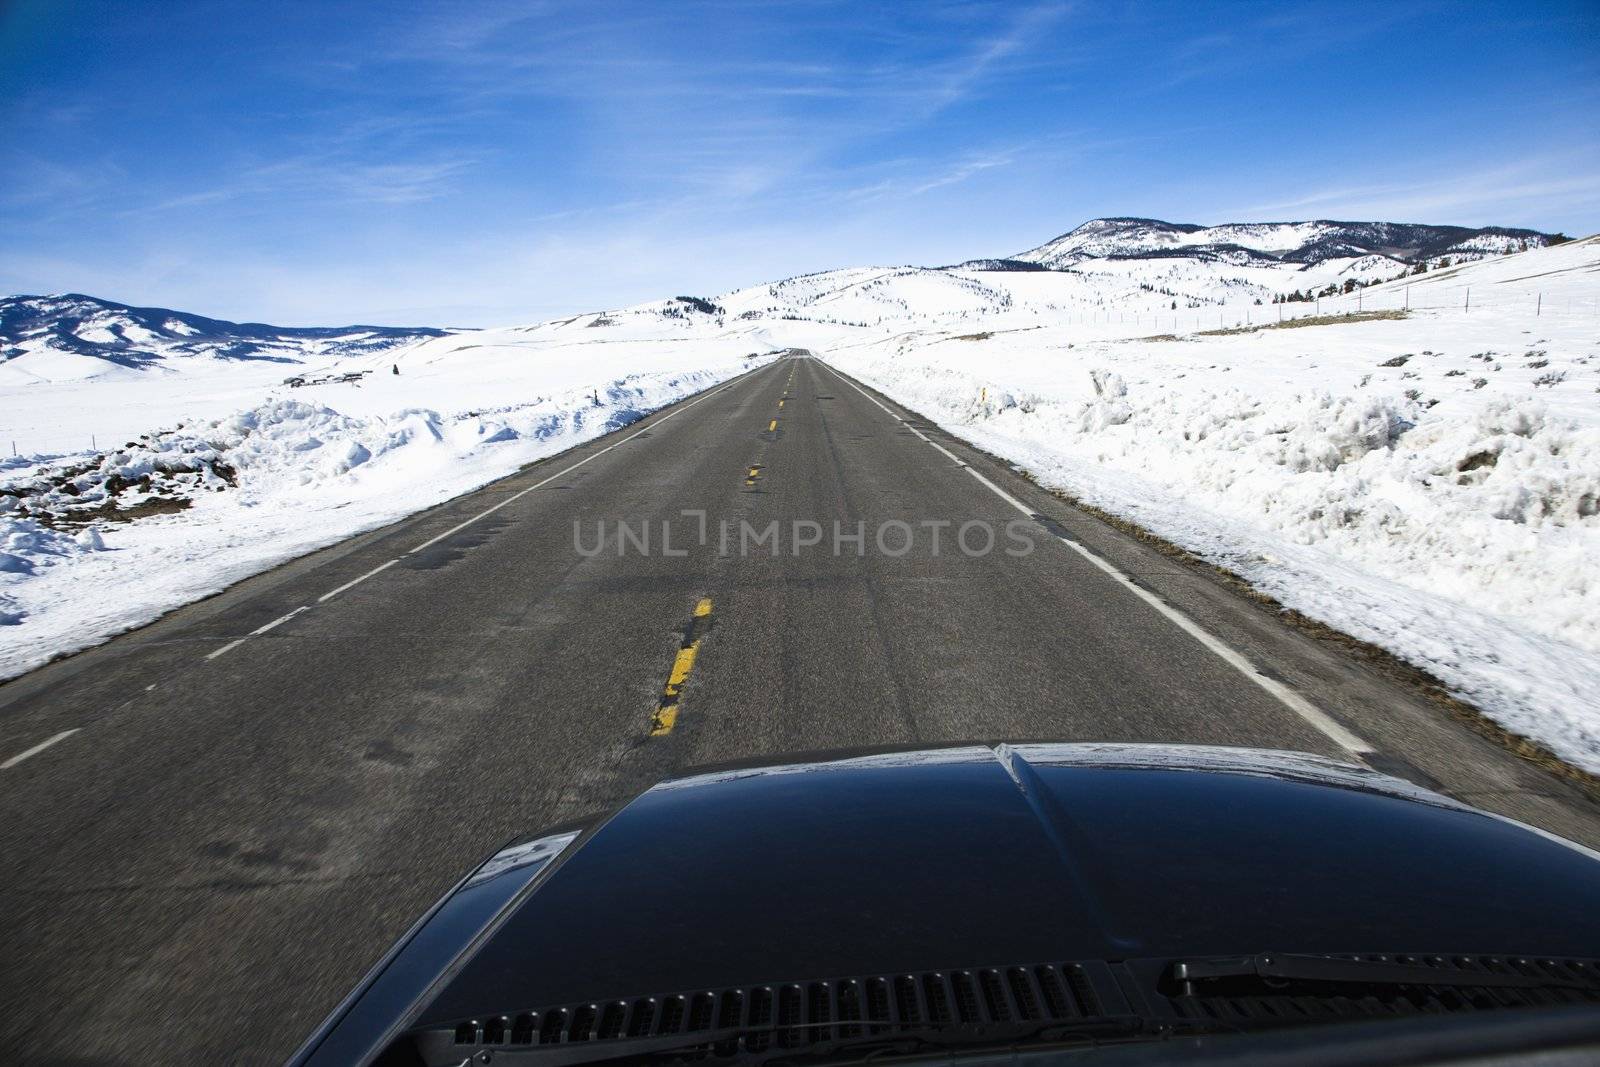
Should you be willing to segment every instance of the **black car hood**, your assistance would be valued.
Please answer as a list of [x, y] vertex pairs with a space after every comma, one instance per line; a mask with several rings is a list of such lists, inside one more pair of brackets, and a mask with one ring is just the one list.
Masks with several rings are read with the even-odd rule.
[[660, 784], [578, 840], [458, 967], [414, 1022], [418, 1026], [566, 1003], [764, 982], [1044, 960], [1122, 959], [1258, 952], [1456, 952], [1600, 956], [1600, 855], [1369, 770], [1307, 755], [1212, 748], [1092, 744], [973, 746], [714, 772]]

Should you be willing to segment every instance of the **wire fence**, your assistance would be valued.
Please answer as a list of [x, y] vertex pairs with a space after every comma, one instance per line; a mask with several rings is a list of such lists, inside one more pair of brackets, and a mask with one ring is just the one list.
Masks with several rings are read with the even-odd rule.
[[1458, 311], [1469, 315], [1473, 310], [1522, 312], [1537, 317], [1552, 317], [1600, 319], [1600, 292], [1588, 297], [1548, 294], [1541, 291], [1496, 292], [1495, 287], [1417, 285], [1413, 286], [1388, 286], [1376, 291], [1361, 289], [1311, 300], [1269, 305], [1273, 310], [1281, 309], [1286, 319], [1318, 314], [1341, 314], [1386, 311]]
[[1219, 303], [1206, 308], [1181, 308], [1169, 311], [1097, 309], [1065, 317], [1068, 325], [1127, 327], [1179, 333], [1271, 325], [1309, 319], [1367, 316], [1428, 311], [1469, 315], [1475, 313], [1524, 313], [1527, 317], [1600, 322], [1600, 292], [1591, 297], [1556, 296], [1539, 292], [1496, 293], [1468, 286], [1401, 286], [1374, 292], [1360, 290], [1301, 301], [1274, 303]]

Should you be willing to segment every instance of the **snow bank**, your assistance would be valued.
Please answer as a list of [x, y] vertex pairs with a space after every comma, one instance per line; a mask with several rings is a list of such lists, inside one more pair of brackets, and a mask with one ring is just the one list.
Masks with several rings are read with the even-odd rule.
[[22, 579], [34, 577], [43, 568], [72, 557], [84, 550], [92, 550], [103, 544], [94, 533], [76, 538], [45, 527], [31, 520], [0, 518], [0, 572], [0, 614], [0, 627], [20, 623], [28, 614], [20, 601], [5, 590]]
[[[631, 423], [653, 410], [755, 366], [769, 357], [749, 353], [747, 337], [739, 348], [701, 344], [698, 359], [662, 349], [621, 359], [591, 356], [580, 372], [567, 360], [544, 373], [527, 349], [510, 360], [521, 380], [513, 393], [504, 378], [494, 383], [501, 398], [579, 374], [653, 363], [670, 368], [633, 373], [487, 410], [445, 411], [410, 405], [384, 414], [349, 414], [317, 398], [272, 397], [242, 411], [144, 435], [111, 452], [9, 462], [0, 474], [0, 674], [16, 675], [64, 652], [88, 646], [283, 561], [427, 507], [512, 472], [521, 466]], [[444, 377], [468, 379], [475, 395], [496, 364], [492, 356], [477, 360], [461, 355], [443, 360], [449, 372], [415, 373], [385, 385], [422, 399]]]

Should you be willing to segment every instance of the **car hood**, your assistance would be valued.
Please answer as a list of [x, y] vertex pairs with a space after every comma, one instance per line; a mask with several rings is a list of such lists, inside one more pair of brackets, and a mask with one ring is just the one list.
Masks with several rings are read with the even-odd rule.
[[[1187, 746], [1004, 744], [902, 752], [714, 771], [662, 783], [570, 841], [434, 987], [415, 1025], [592, 1000], [852, 974], [908, 972], [1019, 961], [1147, 958], [1255, 952], [1449, 952], [1600, 956], [1600, 857], [1584, 849], [1370, 770], [1309, 755]], [[490, 862], [516, 870], [515, 851]]]

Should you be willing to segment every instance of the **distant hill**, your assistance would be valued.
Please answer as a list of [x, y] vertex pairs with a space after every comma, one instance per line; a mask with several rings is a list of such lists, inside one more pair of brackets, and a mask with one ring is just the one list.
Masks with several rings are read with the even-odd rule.
[[[1564, 236], [1527, 229], [1322, 220], [1206, 226], [1125, 217], [1094, 219], [1034, 249], [1005, 257], [979, 258], [944, 267], [887, 266], [842, 268], [749, 287], [715, 298], [730, 322], [795, 319], [842, 326], [913, 328], [937, 321], [974, 323], [1016, 312], [1050, 318], [1063, 314], [1089, 319], [1179, 312], [1235, 304], [1268, 304], [1293, 294], [1302, 300], [1415, 275], [1424, 268], [1439, 276], [1439, 268], [1537, 250], [1568, 241]], [[608, 313], [607, 323], [663, 314], [655, 305]]]
[[1089, 220], [1066, 234], [1008, 258], [1061, 270], [1089, 259], [1137, 259], [1175, 257], [1216, 260], [1239, 265], [1254, 263], [1320, 264], [1332, 260], [1353, 260], [1371, 256], [1389, 260], [1398, 265], [1411, 265], [1444, 257], [1457, 261], [1542, 247], [1565, 240], [1562, 236], [1530, 230], [1495, 227], [1478, 228], [1385, 222], [1350, 222], [1323, 220], [1276, 223], [1245, 223], [1204, 226], [1141, 218], [1118, 217]]
[[257, 323], [235, 323], [162, 308], [136, 307], [75, 293], [47, 296], [17, 296], [0, 299], [0, 361], [47, 359], [61, 353], [96, 358], [128, 368], [139, 369], [191, 359], [262, 361], [296, 364], [312, 359], [367, 354], [450, 332], [434, 328], [401, 328], [358, 325], [338, 327], [283, 327]]

